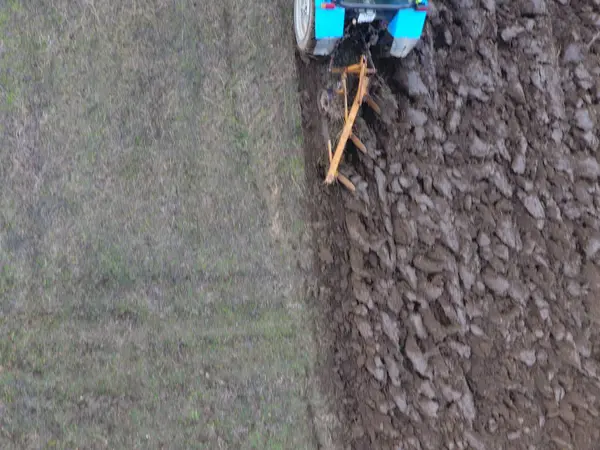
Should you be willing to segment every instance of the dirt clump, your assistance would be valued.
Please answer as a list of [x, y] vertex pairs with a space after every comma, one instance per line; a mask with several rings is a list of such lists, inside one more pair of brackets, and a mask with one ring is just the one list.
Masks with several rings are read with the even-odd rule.
[[392, 121], [379, 119], [365, 111], [361, 125], [369, 128], [369, 153], [347, 163], [363, 183], [361, 196], [321, 185], [322, 173], [311, 164], [327, 147], [310, 132], [316, 128], [314, 87], [325, 78], [325, 67], [300, 66], [305, 130], [312, 146], [306, 157], [315, 200], [314, 219], [328, 225], [316, 230], [315, 245], [326, 243], [333, 264], [317, 261], [321, 285], [331, 293], [326, 300], [335, 334], [335, 370], [343, 387], [344, 414], [350, 430], [347, 444], [356, 449], [593, 449], [600, 436], [597, 424], [600, 405], [600, 341], [597, 327], [600, 317], [596, 291], [600, 286], [600, 197], [597, 126], [600, 116], [600, 44], [593, 40], [600, 15], [600, 5], [546, 0], [518, 2], [448, 0], [437, 3], [421, 44], [405, 61], [378, 62], [380, 73], [399, 108]]

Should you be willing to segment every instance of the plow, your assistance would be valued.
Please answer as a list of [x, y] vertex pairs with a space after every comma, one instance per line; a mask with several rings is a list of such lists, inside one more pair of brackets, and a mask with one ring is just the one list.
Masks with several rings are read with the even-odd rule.
[[[332, 141], [328, 140], [328, 146], [329, 166], [325, 180], [325, 184], [331, 184], [338, 179], [344, 186], [354, 192], [356, 188], [348, 178], [339, 172], [339, 166], [348, 141], [352, 141], [356, 148], [366, 154], [367, 150], [365, 146], [356, 135], [353, 130], [354, 124], [363, 103], [367, 103], [375, 112], [380, 113], [380, 107], [369, 94], [370, 75], [376, 74], [376, 70], [368, 65], [367, 55], [361, 55], [359, 63], [341, 68], [333, 68], [331, 72], [340, 74], [340, 82], [335, 92], [325, 91], [321, 96], [319, 105], [322, 110], [330, 109], [331, 102], [336, 100], [331, 98], [332, 95], [338, 95], [343, 97], [344, 111], [344, 124], [336, 145], [335, 152], [332, 152]], [[348, 76], [358, 77], [358, 81], [355, 96], [350, 109], [348, 107], [349, 101]]]
[[[343, 125], [334, 143], [327, 138], [327, 151], [329, 162], [325, 183], [329, 185], [337, 181], [353, 192], [355, 187], [348, 177], [338, 171], [349, 141], [362, 153], [367, 154], [367, 148], [357, 135], [354, 128], [361, 109], [365, 104], [379, 116], [382, 112], [382, 107], [369, 91], [373, 84], [372, 77], [377, 74], [372, 55], [382, 58], [405, 58], [420, 40], [427, 14], [428, 0], [365, 0], [352, 2], [344, 0], [294, 0], [294, 24], [297, 46], [302, 56], [315, 59], [329, 58], [329, 73], [340, 76], [334, 86], [324, 90], [319, 97], [319, 111], [335, 119], [342, 118]], [[361, 55], [349, 65], [334, 64], [343, 42], [353, 41], [355, 53]]]

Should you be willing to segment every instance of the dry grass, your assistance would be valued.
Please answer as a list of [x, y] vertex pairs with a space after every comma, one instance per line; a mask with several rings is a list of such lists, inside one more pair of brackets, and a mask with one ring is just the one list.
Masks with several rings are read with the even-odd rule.
[[304, 229], [299, 202], [304, 177], [291, 41], [291, 7], [286, 1], [96, 0], [11, 0], [0, 4], [0, 228], [0, 448], [295, 448], [313, 448], [313, 433], [307, 410], [307, 372], [311, 371], [314, 349], [306, 324], [294, 250]]

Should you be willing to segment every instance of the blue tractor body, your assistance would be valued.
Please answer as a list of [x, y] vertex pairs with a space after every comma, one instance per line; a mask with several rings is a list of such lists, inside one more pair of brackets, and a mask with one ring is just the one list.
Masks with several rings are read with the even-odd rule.
[[[316, 56], [324, 56], [331, 55], [337, 44], [352, 27], [359, 27], [368, 28], [369, 32], [377, 37], [375, 46], [384, 54], [391, 57], [403, 58], [411, 51], [421, 38], [427, 15], [428, 0], [295, 0], [295, 23], [297, 43], [300, 51], [304, 53]], [[302, 20], [308, 20], [308, 26], [303, 26]], [[309, 36], [302, 34], [304, 29]]]

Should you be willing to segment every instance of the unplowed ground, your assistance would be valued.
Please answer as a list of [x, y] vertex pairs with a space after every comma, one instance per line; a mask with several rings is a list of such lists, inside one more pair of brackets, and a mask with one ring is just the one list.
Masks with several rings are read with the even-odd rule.
[[600, 11], [600, 2], [550, 1], [449, 0], [436, 2], [423, 41], [407, 60], [379, 65], [380, 74], [399, 104], [399, 116], [389, 125], [365, 113], [361, 137], [370, 151], [345, 165], [358, 181], [358, 194], [321, 184], [325, 174], [318, 164], [326, 149], [316, 105], [318, 89], [324, 85], [326, 66], [299, 63], [309, 185], [312, 190], [319, 300], [325, 306], [331, 329], [334, 392], [340, 398], [348, 431], [346, 444], [358, 449], [595, 449], [600, 438], [600, 296], [600, 197], [597, 126], [600, 115]]
[[328, 424], [324, 402], [310, 381], [315, 350], [304, 300], [303, 271], [297, 264], [306, 234], [301, 204], [304, 175], [290, 3], [286, 0], [123, 0], [0, 0], [0, 449], [209, 449], [315, 449], [314, 417]]

